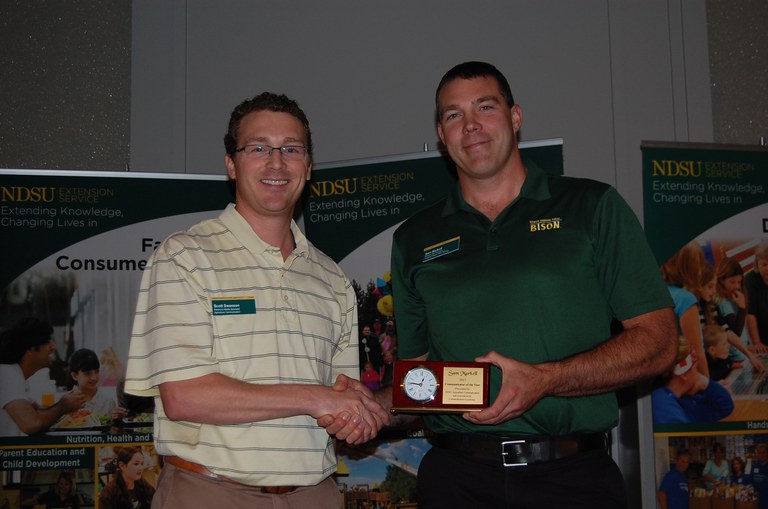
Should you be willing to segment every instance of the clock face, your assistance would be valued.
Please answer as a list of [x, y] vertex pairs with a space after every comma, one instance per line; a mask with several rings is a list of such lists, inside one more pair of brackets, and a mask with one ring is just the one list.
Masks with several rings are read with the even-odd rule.
[[418, 366], [409, 370], [405, 375], [403, 379], [403, 389], [406, 395], [411, 399], [418, 402], [425, 402], [433, 400], [436, 396], [439, 384], [433, 371], [423, 366]]

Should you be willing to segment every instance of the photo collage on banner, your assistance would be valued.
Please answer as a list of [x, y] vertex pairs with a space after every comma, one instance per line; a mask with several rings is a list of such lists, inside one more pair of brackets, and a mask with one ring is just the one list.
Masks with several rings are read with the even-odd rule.
[[664, 496], [670, 508], [685, 498], [691, 508], [768, 509], [768, 289], [768, 150], [760, 147], [647, 142], [643, 144], [644, 228], [674, 302], [679, 334], [678, 353], [674, 368], [655, 382], [650, 395], [653, 419], [655, 477], [660, 498]]

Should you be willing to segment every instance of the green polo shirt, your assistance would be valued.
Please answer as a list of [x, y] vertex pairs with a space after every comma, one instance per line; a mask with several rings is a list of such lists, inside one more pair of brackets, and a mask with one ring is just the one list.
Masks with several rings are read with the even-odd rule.
[[[392, 254], [392, 279], [400, 358], [410, 358], [429, 353], [429, 360], [469, 361], [492, 350], [530, 364], [561, 359], [591, 349], [610, 337], [612, 319], [623, 320], [673, 305], [636, 215], [610, 185], [590, 180], [548, 175], [531, 165], [519, 197], [492, 222], [465, 202], [458, 189], [444, 200], [414, 215], [395, 231]], [[614, 393], [585, 397], [545, 397], [524, 415], [496, 426], [475, 426], [457, 415], [430, 415], [425, 418], [432, 431], [486, 431], [517, 435], [564, 435], [570, 433], [608, 430], [617, 424], [618, 410]], [[501, 385], [501, 373], [495, 366], [491, 372], [491, 402], [495, 399]]]

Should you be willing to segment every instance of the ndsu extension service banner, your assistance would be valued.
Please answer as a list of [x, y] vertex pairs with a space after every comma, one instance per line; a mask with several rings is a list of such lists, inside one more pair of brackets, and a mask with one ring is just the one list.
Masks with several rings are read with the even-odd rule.
[[760, 209], [768, 200], [768, 149], [762, 147], [700, 144], [677, 144], [658, 142], [645, 142], [643, 146], [644, 225], [651, 246], [660, 264], [667, 260], [679, 247], [725, 221], [747, 211], [751, 212], [728, 224], [738, 230], [727, 230], [722, 233], [730, 237], [747, 235], [754, 238], [766, 237], [768, 230]]
[[[694, 355], [684, 358], [668, 376], [658, 380], [652, 394], [656, 477], [657, 485], [674, 466], [679, 451], [686, 448], [692, 455], [687, 473], [693, 495], [692, 504], [720, 498], [747, 503], [754, 501], [754, 492], [726, 481], [715, 484], [702, 480], [705, 466], [713, 461], [713, 451], [717, 443], [725, 448], [725, 462], [737, 457], [745, 461], [748, 472], [756, 457], [755, 445], [768, 440], [768, 378], [762, 368], [768, 366], [768, 355], [752, 353], [755, 341], [746, 325], [724, 326], [726, 315], [737, 316], [740, 307], [722, 287], [725, 277], [733, 276], [744, 292], [743, 279], [756, 278], [755, 247], [768, 240], [768, 150], [762, 147], [680, 143], [646, 142], [642, 145], [645, 231], [659, 264], [682, 273], [697, 273], [698, 281], [683, 288], [670, 287], [678, 305], [694, 299], [700, 325], [692, 338], [681, 332], [683, 345], [699, 344], [705, 353], [704, 358]], [[710, 367], [708, 378], [698, 373], [701, 363]], [[680, 256], [689, 262], [675, 262]], [[713, 322], [720, 327], [704, 326]], [[765, 308], [756, 313], [768, 313]], [[759, 337], [765, 343], [768, 337]]]
[[[66, 361], [78, 349], [91, 349], [100, 359], [99, 399], [129, 408], [128, 417], [115, 422], [102, 410], [87, 410], [66, 416], [45, 432], [21, 437], [15, 432], [0, 437], [0, 507], [42, 506], [62, 475], [70, 482], [82, 508], [94, 507], [100, 490], [115, 478], [114, 459], [121, 449], [133, 448], [144, 457], [144, 479], [153, 482], [160, 469], [152, 443], [152, 399], [126, 397], [120, 390], [141, 274], [151, 251], [167, 236], [206, 218], [214, 217], [234, 198], [225, 176], [22, 170], [0, 170], [0, 327], [10, 327], [20, 319], [32, 317], [44, 320], [53, 325], [56, 357], [51, 369], [42, 369], [19, 385], [24, 396], [42, 406], [51, 405], [64, 393], [72, 382]], [[2, 377], [4, 389], [13, 383]]]

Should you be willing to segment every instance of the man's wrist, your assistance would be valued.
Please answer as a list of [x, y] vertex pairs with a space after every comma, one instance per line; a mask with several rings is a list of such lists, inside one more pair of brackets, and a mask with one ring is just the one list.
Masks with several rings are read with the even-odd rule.
[[391, 408], [392, 404], [392, 387], [388, 386], [374, 392], [374, 398], [379, 405], [387, 412], [389, 412]]

